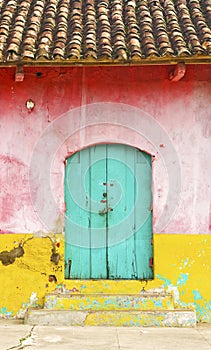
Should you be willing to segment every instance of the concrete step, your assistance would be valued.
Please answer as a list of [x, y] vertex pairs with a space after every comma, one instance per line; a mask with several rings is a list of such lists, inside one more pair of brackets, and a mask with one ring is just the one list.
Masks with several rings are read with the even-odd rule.
[[174, 309], [174, 303], [172, 294], [168, 293], [153, 293], [143, 292], [139, 294], [85, 294], [57, 293], [53, 292], [55, 293], [50, 293], [45, 296], [44, 309], [67, 310], [77, 310], [75, 311], [92, 310], [96, 311], [105, 310], [109, 311], [116, 310], [131, 310], [135, 311], [142, 310], [169, 310]]
[[162, 310], [124, 311], [119, 310], [115, 311], [95, 311], [89, 310], [85, 311], [61, 310], [37, 309], [29, 309], [25, 317], [25, 323], [30, 325], [66, 326], [144, 326], [175, 327], [194, 327], [196, 324], [196, 313], [192, 310]]

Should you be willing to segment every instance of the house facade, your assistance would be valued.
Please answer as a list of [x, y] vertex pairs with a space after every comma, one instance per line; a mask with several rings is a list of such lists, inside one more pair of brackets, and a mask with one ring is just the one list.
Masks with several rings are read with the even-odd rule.
[[210, 105], [211, 83], [210, 55], [211, 51], [210, 10], [208, 2], [179, 1], [28, 1], [2, 1], [0, 21], [1, 83], [0, 102], [0, 170], [0, 260], [1, 298], [0, 313], [2, 317], [23, 317], [29, 306], [42, 306], [45, 294], [57, 290], [67, 290], [74, 294], [139, 294], [144, 291], [173, 292], [177, 308], [195, 308], [198, 321], [210, 322], [211, 232], [210, 173], [211, 125]]

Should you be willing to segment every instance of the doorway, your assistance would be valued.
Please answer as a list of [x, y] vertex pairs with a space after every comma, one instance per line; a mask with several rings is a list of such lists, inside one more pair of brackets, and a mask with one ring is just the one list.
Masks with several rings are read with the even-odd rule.
[[65, 201], [66, 205], [65, 226], [65, 277], [69, 279], [126, 279], [130, 280], [139, 279], [153, 279], [152, 264], [153, 249], [152, 244], [152, 196], [151, 189], [152, 175], [151, 156], [133, 147], [121, 144], [99, 144], [82, 150], [67, 158], [65, 172]]

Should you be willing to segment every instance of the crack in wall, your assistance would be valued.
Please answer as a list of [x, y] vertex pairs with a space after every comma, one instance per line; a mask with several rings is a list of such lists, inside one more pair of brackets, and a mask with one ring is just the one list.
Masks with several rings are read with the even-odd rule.
[[32, 272], [40, 273], [42, 275], [48, 276], [48, 273], [40, 271], [40, 270], [30, 267], [28, 264], [22, 262], [19, 266], [20, 267], [26, 269], [24, 270], [28, 270]]
[[28, 346], [34, 345], [33, 333], [35, 326], [32, 326], [32, 327], [29, 333], [24, 337], [19, 339], [19, 344], [8, 348], [4, 350], [10, 350], [14, 349], [21, 350]]

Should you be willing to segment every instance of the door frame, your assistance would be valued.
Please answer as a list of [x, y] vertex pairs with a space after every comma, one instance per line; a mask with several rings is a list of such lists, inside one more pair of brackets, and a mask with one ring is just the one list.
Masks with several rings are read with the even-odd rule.
[[[127, 143], [116, 142], [112, 142], [108, 141], [110, 142], [101, 142], [91, 143], [84, 146], [80, 148], [68, 153], [65, 157], [64, 166], [64, 174], [65, 174], [67, 159], [72, 156], [76, 153], [93, 146], [112, 144], [118, 144], [122, 145], [129, 146], [149, 155], [151, 158], [151, 206], [152, 224], [151, 226], [152, 230], [151, 234], [152, 256], [149, 263], [152, 271], [152, 276], [151, 278], [143, 279], [130, 279], [126, 278], [116, 279], [108, 279], [104, 278], [100, 279], [91, 278], [85, 278], [81, 279], [77, 278], [65, 277], [65, 279], [76, 280], [98, 280], [98, 281], [102, 280], [113, 281], [117, 280], [122, 281], [126, 280], [129, 281], [146, 281], [153, 280], [154, 278], [154, 242], [153, 244], [154, 236], [154, 225], [153, 204], [153, 183], [154, 165], [155, 155], [148, 151], [142, 149], [136, 145]], [[64, 218], [65, 216], [66, 206], [65, 199], [64, 202]], [[64, 221], [64, 234], [65, 232], [65, 219]], [[67, 268], [65, 263], [65, 270]], [[65, 241], [66, 243], [66, 239], [65, 237]], [[65, 236], [66, 238], [66, 233]]]

